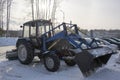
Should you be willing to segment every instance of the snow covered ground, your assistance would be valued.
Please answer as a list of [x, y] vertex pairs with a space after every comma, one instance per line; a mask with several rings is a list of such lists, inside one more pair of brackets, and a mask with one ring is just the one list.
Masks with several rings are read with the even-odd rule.
[[9, 37], [5, 38], [7, 37], [0, 37], [0, 46], [10, 46], [15, 45], [18, 38], [13, 38]]
[[3, 46], [5, 47], [0, 47], [0, 53], [5, 53], [7, 51], [12, 51], [10, 50], [17, 48], [14, 46]]
[[[100, 69], [94, 74], [86, 78], [83, 77], [80, 71], [77, 66], [77, 65], [73, 67], [69, 67], [63, 62], [62, 61], [60, 69], [56, 72], [50, 72], [45, 69], [43, 64], [42, 63], [38, 58], [34, 58], [36, 59], [29, 65], [23, 65], [17, 60], [9, 61], [5, 58], [5, 54], [1, 55], [0, 56], [0, 80], [54, 80], [52, 79], [57, 80], [120, 80], [120, 65], [115, 63], [116, 58], [117, 60], [118, 55], [113, 55], [107, 65], [101, 69]], [[7, 46], [5, 47], [0, 47], [0, 51], [1, 49], [2, 48], [3, 52], [7, 51], [8, 48], [8, 51], [11, 47], [13, 50], [14, 46]]]
[[[7, 38], [3, 38], [1, 39], [0, 37], [0, 46], [3, 46], [1, 47], [0, 48], [0, 80], [120, 80], [120, 64], [116, 64], [115, 62], [118, 57], [118, 54], [112, 56], [107, 65], [98, 70], [96, 73], [86, 78], [83, 77], [82, 74], [77, 66], [77, 65], [73, 67], [68, 67], [63, 61], [61, 64], [60, 69], [56, 72], [50, 72], [45, 69], [43, 63], [37, 58], [35, 58], [33, 62], [29, 65], [22, 65], [18, 60], [8, 61], [5, 57], [5, 52], [7, 51], [15, 48], [15, 44], [17, 39], [10, 38], [6, 39]], [[10, 46], [7, 46], [8, 45]], [[120, 51], [119, 52], [120, 54]]]

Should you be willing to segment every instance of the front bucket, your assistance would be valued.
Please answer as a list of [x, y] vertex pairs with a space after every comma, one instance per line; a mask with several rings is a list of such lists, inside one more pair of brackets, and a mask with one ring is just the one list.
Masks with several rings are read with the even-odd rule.
[[80, 53], [76, 54], [75, 60], [76, 64], [80, 67], [79, 68], [85, 77], [89, 76], [90, 75], [94, 72], [95, 72], [95, 71], [97, 68], [102, 66], [102, 65], [107, 63], [112, 54], [108, 54], [102, 55], [98, 57], [95, 57], [87, 51], [83, 51]]

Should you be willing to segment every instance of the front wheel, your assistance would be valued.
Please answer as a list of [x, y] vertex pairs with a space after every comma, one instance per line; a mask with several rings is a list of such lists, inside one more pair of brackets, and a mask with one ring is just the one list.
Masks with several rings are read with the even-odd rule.
[[44, 64], [45, 68], [49, 71], [54, 72], [58, 70], [60, 66], [60, 61], [59, 57], [55, 54], [51, 53], [49, 53], [45, 55], [44, 60]]

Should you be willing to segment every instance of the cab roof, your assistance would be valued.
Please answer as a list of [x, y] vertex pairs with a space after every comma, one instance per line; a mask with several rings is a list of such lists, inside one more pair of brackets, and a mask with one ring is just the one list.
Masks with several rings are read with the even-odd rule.
[[40, 20], [29, 21], [23, 24], [23, 26], [31, 26], [35, 27], [35, 25], [42, 26], [43, 25], [47, 25], [51, 24], [51, 20], [50, 20], [38, 19]]

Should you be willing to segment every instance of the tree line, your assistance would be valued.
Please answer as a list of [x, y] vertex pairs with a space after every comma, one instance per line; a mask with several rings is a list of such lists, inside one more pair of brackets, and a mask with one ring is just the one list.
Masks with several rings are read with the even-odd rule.
[[[3, 30], [6, 28], [7, 33], [6, 31], [7, 34], [8, 32], [10, 19], [10, 11], [12, 0], [0, 0], [0, 29], [1, 33], [0, 31], [1, 35], [3, 31], [4, 32]], [[5, 25], [6, 27], [4, 27]]]
[[[56, 17], [56, 11], [59, 6], [59, 3], [62, 1], [60, 0], [27, 0], [25, 1], [29, 3], [27, 4], [31, 4], [31, 17], [33, 20], [36, 19], [51, 19], [52, 22], [55, 23]], [[5, 34], [6, 32], [6, 37], [9, 33], [9, 26], [10, 22], [11, 10], [12, 2], [15, 0], [0, 0], [0, 31], [3, 31], [1, 32], [0, 33], [4, 32]]]

